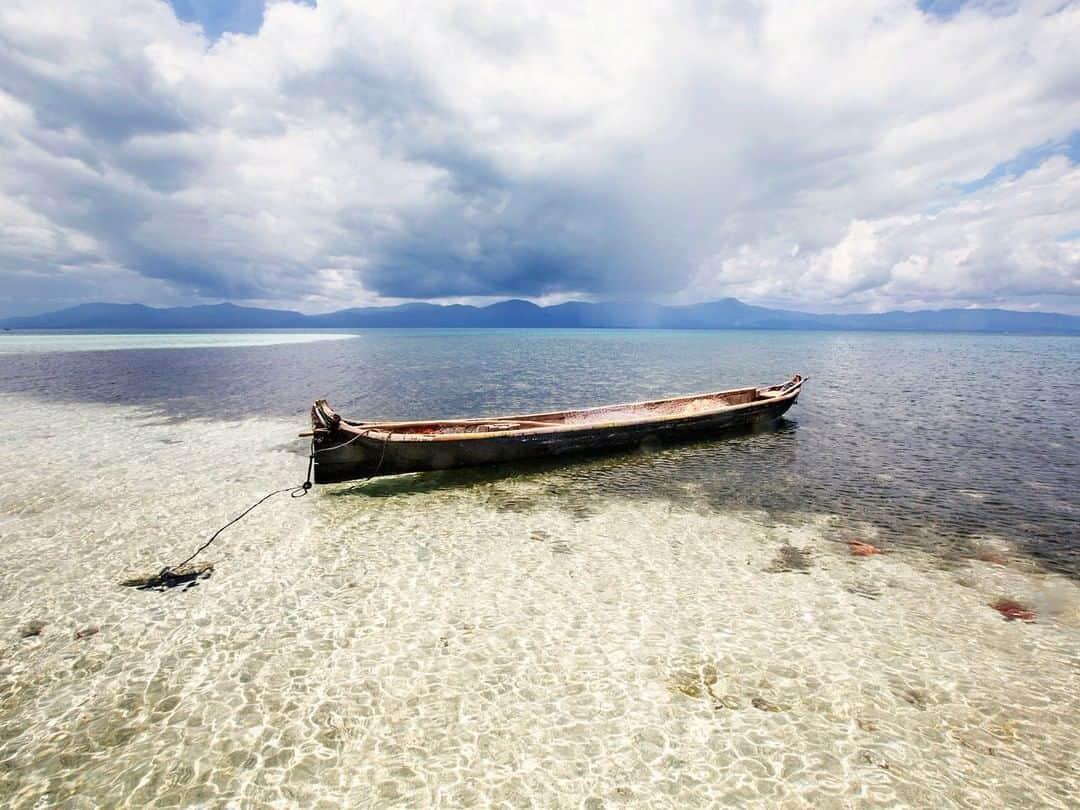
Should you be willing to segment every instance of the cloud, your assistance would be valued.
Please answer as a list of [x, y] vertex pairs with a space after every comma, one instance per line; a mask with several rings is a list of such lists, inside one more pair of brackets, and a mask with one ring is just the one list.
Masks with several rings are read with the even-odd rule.
[[0, 9], [0, 272], [7, 288], [0, 310], [29, 312], [101, 297], [167, 302], [229, 299], [315, 310], [406, 298], [537, 297], [641, 297], [690, 301], [731, 294], [756, 302], [835, 310], [990, 303], [1080, 309], [1078, 243], [1063, 237], [1080, 229], [1075, 127], [1080, 119], [1080, 6], [1058, 2], [946, 4], [940, 8], [885, 0], [815, 4], [681, 1], [647, 8], [544, 2], [359, 4], [342, 0], [245, 6], [244, 21], [231, 23], [187, 10], [183, 21], [161, 0], [101, 0], [90, 5], [16, 0]]
[[1043, 300], [1061, 302], [1080, 297], [1080, 242], [1067, 238], [1080, 224], [1080, 167], [1057, 155], [1018, 178], [999, 182], [932, 212], [849, 221], [837, 243], [817, 251], [804, 252], [785, 240], [743, 245], [734, 255], [720, 254], [702, 268], [693, 288], [718, 296], [735, 293], [757, 300], [785, 306], [809, 305], [818, 310], [836, 309], [836, 301], [861, 311], [882, 311], [902, 302], [911, 307], [968, 306], [1032, 306]]

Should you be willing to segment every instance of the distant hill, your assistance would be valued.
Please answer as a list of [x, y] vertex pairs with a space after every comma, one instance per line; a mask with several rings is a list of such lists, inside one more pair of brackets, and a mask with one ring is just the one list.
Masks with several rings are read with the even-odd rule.
[[263, 309], [226, 304], [158, 309], [138, 304], [86, 304], [46, 314], [0, 320], [0, 327], [11, 329], [128, 329], [132, 330], [397, 327], [538, 328], [790, 329], [971, 332], [1006, 332], [1080, 335], [1080, 316], [994, 309], [959, 309], [843, 315], [816, 314], [751, 306], [733, 298], [685, 306], [665, 306], [635, 302], [594, 303], [574, 302], [545, 307], [521, 300], [509, 300], [482, 307], [417, 303], [388, 307], [357, 308], [310, 316], [296, 311]]
[[263, 328], [299, 328], [308, 326], [305, 315], [295, 312], [263, 309], [224, 304], [169, 308], [155, 308], [139, 304], [123, 304], [91, 303], [41, 315], [0, 319], [0, 327], [14, 329], [130, 329], [141, 330]]

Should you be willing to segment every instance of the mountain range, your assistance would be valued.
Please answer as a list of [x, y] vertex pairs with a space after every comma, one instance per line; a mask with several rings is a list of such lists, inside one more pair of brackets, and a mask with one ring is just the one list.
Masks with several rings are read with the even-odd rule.
[[136, 304], [85, 304], [41, 315], [13, 317], [0, 321], [3, 329], [112, 329], [135, 330], [217, 329], [421, 327], [434, 328], [653, 328], [676, 329], [776, 329], [1043, 333], [1048, 334], [1080, 334], [1080, 316], [995, 309], [958, 309], [902, 311], [868, 314], [817, 314], [748, 305], [734, 298], [683, 306], [668, 306], [634, 302], [597, 303], [573, 302], [543, 307], [524, 300], [509, 300], [482, 307], [412, 303], [397, 306], [356, 308], [311, 315], [294, 311], [255, 308], [226, 304], [157, 308]]

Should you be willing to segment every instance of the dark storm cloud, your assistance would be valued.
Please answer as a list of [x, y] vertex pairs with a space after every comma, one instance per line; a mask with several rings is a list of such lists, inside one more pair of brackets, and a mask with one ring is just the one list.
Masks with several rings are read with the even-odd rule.
[[787, 4], [686, 0], [662, 8], [458, 3], [349, 4], [248, 3], [235, 20], [213, 4], [184, 0], [180, 20], [159, 0], [101, 0], [92, 4], [15, 0], [0, 10], [0, 265], [29, 299], [52, 295], [66, 272], [100, 279], [103, 291], [127, 284], [161, 300], [240, 299], [314, 308], [398, 298], [675, 296], [686, 301], [737, 295], [754, 301], [858, 309], [930, 301], [961, 305], [1044, 294], [1056, 300], [1078, 293], [1078, 220], [1080, 173], [1066, 144], [1080, 114], [1078, 93], [1080, 10], [1073, 6], [854, 2], [824, 9]]
[[191, 124], [175, 97], [157, 85], [152, 67], [141, 54], [130, 52], [110, 52], [104, 64], [95, 65], [93, 70], [57, 70], [58, 43], [55, 37], [30, 38], [13, 36], [0, 30], [0, 89], [30, 105], [38, 123], [44, 130], [62, 130], [76, 128], [93, 140], [122, 141], [140, 133], [172, 133], [190, 128]]

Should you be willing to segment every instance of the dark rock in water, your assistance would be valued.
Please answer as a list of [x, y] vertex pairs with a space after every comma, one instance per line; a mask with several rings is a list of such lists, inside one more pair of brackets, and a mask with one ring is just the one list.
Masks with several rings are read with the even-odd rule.
[[79, 640], [84, 639], [95, 635], [100, 632], [100, 628], [96, 626], [89, 626], [78, 630], [74, 635], [74, 639]]
[[688, 697], [697, 699], [703, 697], [706, 691], [705, 685], [701, 680], [699, 673], [685, 671], [674, 674], [669, 682], [672, 689]]
[[700, 684], [693, 682], [684, 682], [676, 685], [676, 689], [683, 694], [692, 698], [701, 698], [704, 694], [705, 691]]
[[27, 638], [40, 636], [47, 624], [47, 622], [40, 620], [33, 620], [24, 625], [20, 632], [22, 638]]
[[563, 540], [552, 540], [550, 533], [543, 530], [535, 530], [530, 534], [530, 539], [547, 544], [551, 551], [556, 554], [570, 554], [573, 550], [569, 543]]
[[714, 709], [719, 710], [723, 708], [733, 710], [740, 708], [739, 699], [732, 695], [723, 695], [721, 696], [714, 696]]
[[899, 697], [909, 704], [921, 710], [925, 710], [930, 702], [930, 696], [924, 689], [908, 688], [903, 690], [899, 693]]
[[165, 568], [156, 573], [135, 577], [120, 581], [121, 586], [132, 587], [142, 590], [156, 590], [161, 591], [183, 585], [189, 587], [196, 585], [198, 580], [208, 578], [214, 569], [214, 562], [187, 564], [174, 568]]
[[855, 595], [870, 599], [875, 599], [881, 595], [881, 589], [872, 583], [857, 583], [852, 585], [847, 586], [846, 591]]
[[691, 671], [683, 671], [674, 674], [669, 682], [672, 689], [690, 698], [699, 699], [710, 698], [715, 702], [722, 700], [714, 693], [713, 688], [719, 680], [719, 672], [715, 664], [707, 663]]
[[778, 573], [796, 571], [806, 572], [811, 566], [811, 557], [806, 551], [786, 544], [780, 549], [770, 565], [766, 570], [772, 573]]
[[860, 754], [860, 759], [864, 764], [876, 766], [884, 770], [889, 770], [890, 766], [887, 760], [881, 755], [871, 751], [863, 750]]
[[770, 712], [777, 712], [781, 711], [780, 707], [768, 701], [761, 696], [757, 696], [752, 699], [751, 704], [754, 707], [760, 710]]

